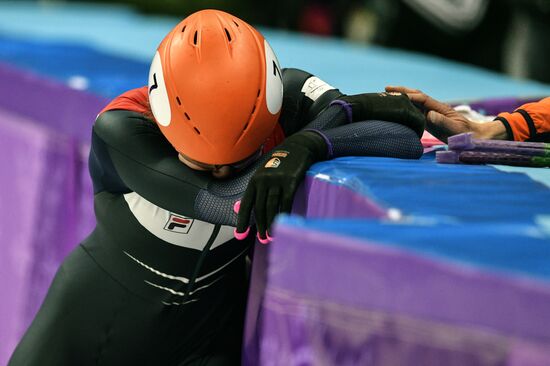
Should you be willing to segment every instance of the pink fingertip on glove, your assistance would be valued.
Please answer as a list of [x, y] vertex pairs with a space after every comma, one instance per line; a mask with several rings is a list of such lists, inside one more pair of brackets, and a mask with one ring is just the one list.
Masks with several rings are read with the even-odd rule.
[[241, 201], [239, 200], [235, 202], [233, 208], [234, 212], [237, 214], [239, 213]]
[[266, 233], [266, 239], [262, 239], [259, 234], [260, 233], [257, 233], [257, 237], [258, 241], [262, 244], [269, 244], [271, 242], [271, 238]]
[[248, 235], [250, 231], [250, 225], [245, 232], [241, 233], [237, 232], [237, 230], [235, 227], [234, 232], [234, 237], [238, 240], [244, 240]]

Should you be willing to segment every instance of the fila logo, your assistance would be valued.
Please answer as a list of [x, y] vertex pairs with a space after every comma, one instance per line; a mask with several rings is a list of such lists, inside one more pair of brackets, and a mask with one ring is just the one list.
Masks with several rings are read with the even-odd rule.
[[266, 163], [264, 167], [267, 168], [275, 168], [279, 167], [279, 166], [281, 162], [279, 158], [272, 158]]
[[164, 227], [165, 230], [177, 233], [186, 234], [188, 233], [194, 221], [194, 219], [182, 216], [176, 215], [171, 212], [169, 219]]

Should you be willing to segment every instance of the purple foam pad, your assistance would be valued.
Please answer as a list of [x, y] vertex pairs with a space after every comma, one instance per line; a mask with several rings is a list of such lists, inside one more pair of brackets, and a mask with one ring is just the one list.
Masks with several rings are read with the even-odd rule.
[[471, 133], [460, 133], [462, 134], [455, 135], [448, 138], [448, 143], [449, 149], [454, 150], [468, 150], [473, 149], [477, 146], [474, 144], [474, 140]]
[[[483, 146], [477, 147], [472, 150], [476, 151], [500, 153], [529, 156], [535, 156], [550, 157], [550, 150], [537, 148], [513, 147], [497, 145], [488, 146]], [[493, 142], [495, 141], [489, 140], [487, 142]]]
[[496, 153], [514, 154], [518, 155], [535, 156], [550, 156], [550, 143], [548, 148], [544, 148], [540, 142], [535, 144], [536, 148], [533, 147], [533, 143], [518, 142], [495, 140], [486, 140], [474, 139], [471, 133], [464, 133], [450, 137], [448, 141], [449, 149], [455, 151], [476, 151]]
[[[520, 149], [534, 149], [546, 151], [550, 151], [550, 144], [546, 143], [538, 142], [508, 141], [502, 140], [488, 140], [476, 139], [472, 137], [472, 133], [462, 133], [448, 138], [449, 149], [454, 150], [473, 150], [473, 149], [485, 151], [503, 151], [506, 149], [509, 153], [513, 149], [517, 153], [522, 153]], [[544, 155], [544, 153], [540, 154], [534, 154], [537, 155]]]
[[436, 160], [438, 163], [447, 164], [455, 164], [460, 163], [459, 157], [459, 153], [454, 151], [437, 151], [436, 154]]
[[474, 150], [476, 151], [466, 151], [460, 152], [459, 156], [460, 162], [470, 164], [494, 164], [518, 166], [537, 167], [550, 167], [550, 158], [538, 157], [523, 155], [504, 153], [486, 152]]
[[546, 143], [536, 142], [510, 141], [500, 140], [489, 140], [473, 139], [473, 142], [476, 148], [485, 148], [489, 149], [494, 148], [514, 148], [512, 149], [520, 148], [537, 149], [546, 150], [550, 150], [550, 144]]

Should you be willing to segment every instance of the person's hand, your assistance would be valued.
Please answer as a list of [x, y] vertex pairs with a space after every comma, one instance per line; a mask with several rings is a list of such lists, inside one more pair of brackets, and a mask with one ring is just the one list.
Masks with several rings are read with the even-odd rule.
[[367, 93], [340, 97], [330, 104], [340, 104], [347, 108], [351, 108], [352, 122], [371, 120], [381, 120], [398, 123], [407, 126], [417, 133], [420, 138], [424, 131], [426, 123], [425, 115], [414, 105], [405, 93], [397, 92], [394, 93]]
[[401, 86], [387, 86], [385, 91], [390, 92], [406, 93], [410, 100], [422, 109], [426, 113], [427, 129], [430, 133], [440, 140], [446, 142], [448, 137], [458, 134], [468, 132], [472, 132], [474, 138], [491, 139], [506, 139], [506, 131], [504, 126], [499, 120], [489, 122], [481, 123], [470, 120], [455, 110], [449, 105], [439, 101], [427, 95], [419, 90]]
[[258, 239], [264, 244], [270, 241], [270, 227], [276, 215], [283, 212], [290, 212], [295, 191], [303, 180], [306, 172], [313, 163], [327, 158], [328, 146], [323, 137], [318, 132], [306, 130], [292, 135], [270, 152], [267, 162], [257, 170], [249, 183], [238, 209], [238, 220], [234, 235], [238, 239], [244, 239], [250, 230], [249, 222], [253, 208], [257, 230]]

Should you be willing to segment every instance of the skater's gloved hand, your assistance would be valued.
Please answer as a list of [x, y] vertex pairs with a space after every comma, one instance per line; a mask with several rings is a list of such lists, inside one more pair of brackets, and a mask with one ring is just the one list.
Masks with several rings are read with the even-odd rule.
[[422, 136], [426, 123], [425, 115], [414, 105], [406, 94], [400, 93], [366, 93], [355, 95], [343, 96], [332, 102], [331, 105], [340, 104], [347, 108], [351, 108], [352, 113], [352, 122], [371, 120], [382, 120], [402, 124], [412, 129], [420, 137]]
[[253, 209], [259, 238], [262, 243], [267, 243], [270, 239], [270, 227], [277, 213], [290, 212], [295, 192], [311, 165], [318, 161], [327, 159], [329, 154], [329, 144], [320, 132], [311, 130], [304, 130], [289, 137], [269, 153], [270, 157], [265, 164], [258, 169], [250, 181], [240, 204], [236, 234], [237, 238], [242, 237], [249, 229], [249, 220]]

